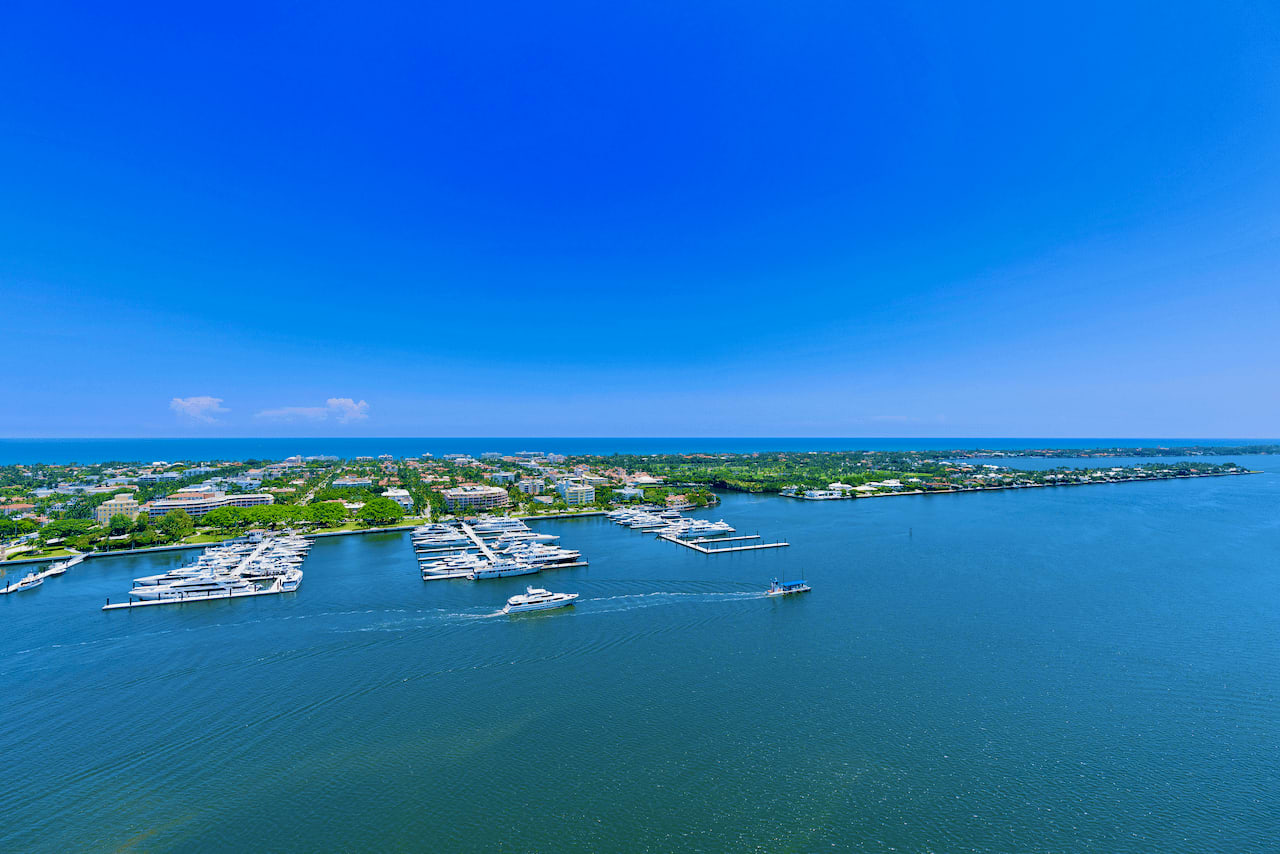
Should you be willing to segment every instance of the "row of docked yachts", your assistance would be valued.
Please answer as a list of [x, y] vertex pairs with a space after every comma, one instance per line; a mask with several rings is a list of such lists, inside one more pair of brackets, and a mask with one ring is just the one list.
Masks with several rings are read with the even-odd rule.
[[684, 518], [678, 511], [647, 506], [632, 508], [619, 508], [606, 514], [608, 518], [621, 526], [665, 537], [683, 540], [723, 536], [734, 533], [735, 529], [723, 520], [712, 522], [707, 520]]
[[194, 599], [223, 598], [261, 593], [288, 592], [297, 591], [303, 576], [300, 566], [312, 542], [302, 537], [287, 535], [266, 538], [259, 541], [218, 545], [207, 548], [193, 562], [164, 573], [136, 578], [129, 598], [138, 601], [184, 601]]
[[583, 565], [581, 552], [555, 545], [559, 536], [534, 532], [521, 520], [508, 517], [499, 517], [470, 524], [430, 524], [415, 529], [412, 536], [423, 579], [462, 578], [477, 580], [531, 574], [547, 569]]

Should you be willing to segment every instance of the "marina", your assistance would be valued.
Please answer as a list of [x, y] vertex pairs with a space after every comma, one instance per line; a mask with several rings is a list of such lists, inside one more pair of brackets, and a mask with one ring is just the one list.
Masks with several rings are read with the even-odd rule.
[[311, 540], [291, 534], [277, 535], [258, 534], [243, 542], [223, 544], [208, 547], [192, 562], [163, 573], [136, 577], [127, 601], [111, 603], [109, 598], [101, 610], [115, 610], [155, 605], [178, 604], [294, 592], [299, 589], [303, 576], [300, 566], [312, 545]]
[[719, 548], [708, 548], [706, 543], [716, 541], [704, 540], [696, 542], [683, 540], [672, 536], [660, 535], [662, 540], [680, 545], [706, 555], [779, 548], [790, 546], [790, 543], [781, 541], [776, 542], [734, 546]]
[[556, 545], [559, 536], [532, 531], [524, 521], [509, 516], [450, 523], [434, 523], [414, 529], [411, 536], [423, 581], [467, 578], [472, 581], [538, 573], [543, 570], [586, 566], [587, 562], [579, 551]]
[[619, 526], [643, 532], [656, 534], [659, 539], [676, 544], [706, 555], [780, 548], [790, 546], [788, 542], [753, 543], [745, 545], [733, 545], [716, 548], [711, 546], [724, 543], [742, 543], [761, 539], [761, 534], [737, 535], [733, 527], [723, 520], [715, 522], [684, 517], [677, 510], [649, 505], [620, 508], [607, 513], [608, 518]]

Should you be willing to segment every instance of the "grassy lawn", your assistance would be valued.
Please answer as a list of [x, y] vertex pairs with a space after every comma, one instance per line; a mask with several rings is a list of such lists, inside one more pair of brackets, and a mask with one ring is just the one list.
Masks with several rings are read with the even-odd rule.
[[196, 534], [190, 535], [181, 541], [185, 544], [202, 544], [207, 543], [220, 542], [228, 538], [225, 534]]
[[55, 559], [68, 557], [72, 556], [72, 552], [59, 548], [45, 551], [27, 551], [15, 553], [6, 557], [6, 560], [33, 559]]
[[315, 533], [328, 533], [358, 530], [361, 526], [355, 522], [347, 522], [341, 526], [328, 528], [319, 528], [312, 531]]

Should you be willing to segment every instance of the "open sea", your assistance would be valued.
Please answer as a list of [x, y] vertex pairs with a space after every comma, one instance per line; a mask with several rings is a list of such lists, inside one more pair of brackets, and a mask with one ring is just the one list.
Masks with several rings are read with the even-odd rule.
[[[101, 604], [123, 599], [132, 579], [182, 562], [174, 553], [92, 559], [32, 592], [0, 598], [0, 748], [5, 806], [0, 851], [384, 850], [553, 852], [1260, 852], [1280, 850], [1280, 666], [1280, 459], [1241, 459], [1266, 472], [1252, 476], [831, 502], [726, 494], [722, 506], [697, 514], [794, 544], [789, 548], [708, 557], [595, 518], [535, 523], [590, 558], [591, 566], [535, 576], [537, 585], [582, 593], [576, 609], [506, 618], [495, 612], [530, 579], [421, 582], [407, 533], [338, 537], [316, 543], [298, 594], [102, 613]], [[808, 578], [814, 592], [777, 601], [761, 595], [771, 576]]]
[[713, 452], [745, 453], [765, 451], [924, 450], [1149, 447], [1268, 444], [1280, 443], [1272, 439], [1047, 438], [669, 438], [507, 438], [311, 438], [173, 438], [151, 439], [0, 439], [0, 465], [44, 463], [48, 464], [206, 460], [282, 459], [295, 455], [331, 455], [347, 459], [358, 456], [390, 454], [398, 458], [463, 453], [477, 457], [486, 451], [513, 454], [522, 451], [593, 455]]

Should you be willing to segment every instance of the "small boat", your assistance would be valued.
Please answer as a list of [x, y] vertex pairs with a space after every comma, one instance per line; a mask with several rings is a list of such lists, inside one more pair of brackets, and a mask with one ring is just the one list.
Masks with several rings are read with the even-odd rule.
[[42, 574], [36, 571], [32, 571], [18, 581], [6, 586], [0, 590], [0, 594], [6, 594], [19, 592], [32, 589], [43, 584], [44, 578]]
[[773, 578], [766, 593], [769, 596], [782, 596], [807, 592], [811, 592], [811, 587], [803, 580], [780, 582], [777, 578]]
[[295, 568], [290, 568], [280, 578], [280, 588], [282, 592], [292, 592], [297, 590], [303, 577], [303, 572]]
[[529, 611], [552, 609], [571, 606], [580, 594], [554, 593], [542, 588], [526, 587], [526, 594], [517, 595], [509, 598], [502, 612], [508, 614]]

